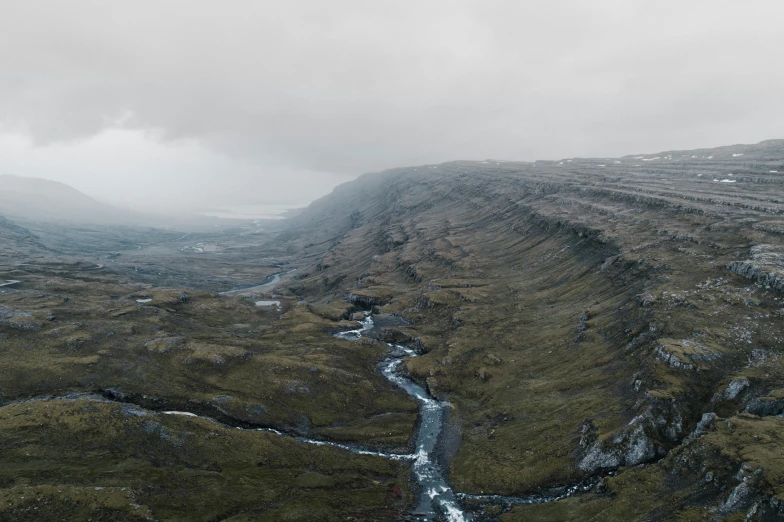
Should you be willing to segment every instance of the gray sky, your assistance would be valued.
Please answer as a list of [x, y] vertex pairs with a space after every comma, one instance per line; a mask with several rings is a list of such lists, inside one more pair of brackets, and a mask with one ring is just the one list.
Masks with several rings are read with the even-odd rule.
[[553, 159], [576, 156], [605, 156], [750, 142], [784, 137], [783, 1], [779, 0], [507, 0], [395, 0], [275, 0], [140, 0], [119, 2], [72, 0], [0, 0], [0, 172], [57, 179], [99, 198], [136, 206], [173, 208], [187, 204], [264, 203], [303, 204], [366, 171], [456, 159]]

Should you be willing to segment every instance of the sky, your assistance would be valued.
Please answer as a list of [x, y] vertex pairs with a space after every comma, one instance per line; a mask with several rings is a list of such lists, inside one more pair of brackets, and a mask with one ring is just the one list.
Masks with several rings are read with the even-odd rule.
[[201, 209], [231, 205], [303, 205], [365, 172], [460, 159], [532, 160], [608, 156], [754, 142], [784, 137], [783, 1], [777, 0], [424, 0], [275, 0], [139, 0], [124, 2], [73, 0], [0, 0], [0, 174], [41, 177], [64, 182], [98, 199], [130, 207], [155, 210]]

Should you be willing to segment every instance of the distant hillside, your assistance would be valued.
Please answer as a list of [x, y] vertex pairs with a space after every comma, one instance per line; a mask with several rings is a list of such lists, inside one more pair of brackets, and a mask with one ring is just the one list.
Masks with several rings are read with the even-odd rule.
[[5, 255], [17, 256], [20, 252], [28, 253], [39, 250], [43, 251], [46, 248], [41, 244], [36, 236], [26, 229], [9, 220], [4, 217], [0, 216], [0, 256]]
[[22, 177], [11, 175], [1, 175], [0, 180], [0, 214], [8, 216], [40, 221], [63, 221], [89, 223], [119, 223], [138, 222], [144, 218], [141, 214], [104, 204], [65, 184], [45, 179]]
[[0, 175], [0, 214], [19, 221], [43, 222], [70, 227], [75, 224], [98, 225], [117, 225], [174, 228], [185, 231], [214, 231], [216, 226], [224, 228], [237, 226], [239, 218], [233, 219], [200, 215], [195, 213], [161, 214], [139, 212], [102, 203], [66, 184], [46, 179], [7, 175]]
[[[591, 479], [613, 470], [596, 492], [555, 503], [515, 507], [500, 520], [676, 520], [741, 519], [751, 506], [747, 520], [784, 520], [784, 496], [784, 471], [779, 456], [784, 438], [784, 308], [784, 141], [611, 158], [577, 158], [535, 162], [463, 161], [404, 168], [366, 175], [341, 186], [284, 223], [279, 239], [301, 250], [297, 275], [286, 284], [289, 293], [313, 303], [347, 302], [403, 317], [411, 324], [387, 339], [404, 339], [424, 353], [402, 363], [434, 397], [451, 402], [462, 437], [448, 471], [453, 488], [465, 493], [519, 495]], [[484, 509], [488, 497], [474, 497], [476, 509]]]
[[662, 152], [654, 154], [634, 154], [626, 156], [622, 159], [630, 160], [637, 156], [643, 156], [649, 160], [656, 157], [662, 158], [670, 158], [675, 161], [686, 160], [701, 160], [714, 159], [748, 163], [752, 161], [758, 161], [762, 163], [769, 163], [774, 166], [780, 165], [782, 160], [782, 150], [784, 150], [784, 140], [779, 139], [761, 141], [756, 144], [740, 144], [710, 148], [687, 150], [677, 150]]

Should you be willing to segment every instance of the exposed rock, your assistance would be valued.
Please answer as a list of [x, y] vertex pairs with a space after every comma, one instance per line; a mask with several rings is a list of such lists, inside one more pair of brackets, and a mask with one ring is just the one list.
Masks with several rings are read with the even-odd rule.
[[661, 345], [657, 345], [655, 349], [655, 353], [657, 354], [658, 358], [662, 360], [672, 367], [687, 370], [692, 370], [696, 367], [690, 364], [682, 362], [680, 358], [676, 354], [667, 352]]
[[[2, 307], [0, 307], [0, 327], [4, 326], [10, 328], [17, 330], [30, 331], [37, 331], [44, 327], [44, 323], [37, 319], [43, 314], [18, 310]], [[46, 318], [45, 314], [42, 318]]]
[[375, 298], [369, 296], [353, 293], [349, 293], [348, 297], [348, 301], [352, 304], [366, 310], [372, 309], [374, 305], [379, 304]]
[[498, 356], [492, 353], [488, 353], [485, 357], [485, 359], [489, 362], [493, 364], [499, 364], [503, 361]]
[[651, 306], [655, 301], [655, 297], [649, 292], [644, 292], [636, 296], [638, 302], [640, 306], [647, 307]]
[[622, 256], [618, 255], [614, 255], [616, 256], [611, 256], [605, 259], [605, 260], [600, 269], [600, 271], [604, 272], [605, 271], [617, 261]]
[[646, 434], [643, 426], [639, 424], [623, 430], [609, 441], [599, 441], [592, 446], [578, 464], [579, 469], [592, 473], [602, 469], [615, 468], [622, 466], [632, 466], [652, 460], [656, 455], [656, 448]]
[[174, 336], [170, 337], [162, 337], [151, 340], [145, 343], [145, 346], [149, 351], [157, 353], [167, 353], [184, 345], [186, 341], [184, 337], [179, 337]]
[[689, 439], [699, 437], [715, 429], [715, 427], [717, 416], [714, 412], [707, 412], [709, 413], [704, 413], [701, 419], [698, 423], [693, 433], [688, 436]]
[[735, 487], [723, 504], [719, 508], [719, 513], [723, 515], [743, 510], [748, 508], [755, 493], [754, 489], [745, 481]]
[[761, 397], [753, 399], [749, 402], [744, 411], [751, 414], [757, 415], [761, 417], [779, 415], [784, 415], [784, 398], [768, 397]]
[[731, 381], [723, 393], [723, 398], [726, 400], [733, 400], [745, 389], [749, 387], [749, 380], [744, 378], [745, 379]]
[[784, 254], [780, 253], [771, 245], [764, 244], [753, 247], [750, 252], [751, 259], [744, 261], [733, 261], [726, 265], [726, 269], [732, 272], [752, 280], [757, 283], [775, 290], [779, 292], [784, 292]]

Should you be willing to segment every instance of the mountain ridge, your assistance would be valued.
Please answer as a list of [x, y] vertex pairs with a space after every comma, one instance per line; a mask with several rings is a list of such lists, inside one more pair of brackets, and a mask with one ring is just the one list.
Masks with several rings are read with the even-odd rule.
[[[288, 288], [291, 293], [316, 302], [341, 300], [403, 316], [412, 325], [393, 334], [421, 347], [426, 354], [406, 363], [409, 371], [438, 398], [455, 404], [453, 424], [463, 440], [451, 465], [451, 479], [460, 492], [518, 494], [581, 480], [613, 469], [629, 470], [607, 481], [621, 501], [605, 511], [622, 519], [635, 509], [624, 503], [635, 465], [653, 464], [651, 492], [671, 488], [669, 475], [691, 473], [672, 459], [694, 457], [697, 452], [725, 451], [729, 440], [721, 430], [688, 442], [709, 412], [731, 423], [784, 386], [784, 372], [746, 363], [763, 353], [767, 361], [782, 349], [778, 283], [784, 263], [784, 200], [776, 190], [784, 181], [777, 168], [784, 160], [784, 140], [727, 149], [715, 158], [655, 156], [651, 161], [589, 159], [547, 163], [462, 161], [369, 174], [342, 186], [290, 219], [280, 239], [299, 246], [306, 262]], [[732, 493], [729, 474], [713, 493], [681, 487], [670, 498], [680, 510], [712, 508], [688, 503], [689, 495], [707, 495], [717, 506]], [[758, 488], [777, 487], [778, 467], [768, 463]], [[776, 497], [753, 497], [775, 512]], [[731, 440], [753, 451], [755, 442]], [[738, 395], [725, 391], [749, 382]]]
[[48, 179], [18, 176], [9, 174], [0, 175], [0, 213], [13, 217], [22, 218], [37, 221], [59, 221], [97, 223], [115, 223], [139, 221], [142, 216], [132, 211], [101, 203], [69, 185]]

